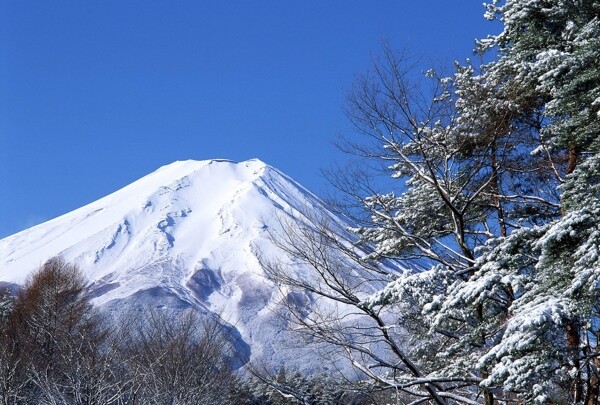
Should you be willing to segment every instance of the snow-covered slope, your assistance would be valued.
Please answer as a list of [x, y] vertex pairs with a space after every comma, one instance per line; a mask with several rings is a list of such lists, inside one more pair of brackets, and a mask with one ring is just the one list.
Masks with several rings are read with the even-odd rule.
[[[158, 307], [181, 308], [193, 307], [212, 316], [220, 316], [244, 341], [240, 346], [246, 361], [250, 356], [278, 367], [288, 355], [284, 351], [294, 337], [282, 331], [286, 325], [272, 311], [280, 297], [272, 284], [265, 278], [258, 258], [258, 254], [276, 256], [280, 254], [269, 240], [269, 230], [278, 227], [282, 217], [295, 217], [300, 212], [315, 210], [327, 212], [320, 200], [282, 173], [258, 160], [251, 160], [238, 163], [226, 160], [182, 161], [167, 165], [110, 195], [65, 215], [0, 240], [0, 282], [21, 284], [27, 276], [49, 258], [58, 255], [80, 266], [90, 281], [95, 304], [113, 312], [132, 305], [150, 305]], [[297, 358], [299, 364], [306, 364], [305, 360]]]

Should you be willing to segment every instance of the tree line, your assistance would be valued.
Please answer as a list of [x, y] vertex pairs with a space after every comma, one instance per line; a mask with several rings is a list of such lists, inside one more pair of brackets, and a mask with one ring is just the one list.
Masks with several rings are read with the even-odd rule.
[[59, 258], [52, 258], [27, 280], [15, 296], [5, 293], [0, 300], [0, 403], [5, 404], [144, 404], [239, 403], [238, 380], [227, 363], [227, 357], [232, 349], [222, 326], [216, 322], [201, 318], [191, 312], [185, 312], [176, 316], [150, 310], [137, 314], [131, 313], [118, 320], [107, 318], [90, 304], [89, 296], [86, 290], [87, 282], [78, 268]]
[[358, 386], [337, 381], [331, 376], [304, 376], [296, 372], [286, 372], [285, 366], [260, 368], [254, 366], [243, 372], [237, 369], [235, 342], [227, 328], [216, 319], [202, 315], [192, 308], [176, 313], [161, 309], [136, 308], [119, 314], [105, 313], [91, 304], [87, 281], [77, 266], [56, 257], [49, 260], [30, 276], [17, 292], [0, 289], [0, 404], [133, 404], [238, 404], [261, 405], [324, 404], [367, 404], [389, 396], [369, 385]]

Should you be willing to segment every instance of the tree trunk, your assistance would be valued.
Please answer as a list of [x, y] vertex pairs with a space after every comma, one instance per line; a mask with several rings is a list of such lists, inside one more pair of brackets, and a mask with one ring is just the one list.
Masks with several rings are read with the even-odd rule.
[[498, 167], [496, 159], [497, 154], [495, 144], [492, 149], [491, 158], [492, 176], [492, 180], [493, 200], [497, 213], [498, 219], [498, 223], [500, 231], [502, 237], [507, 237], [507, 230], [504, 215], [503, 208], [500, 199], [500, 182], [498, 174]]
[[[600, 391], [600, 380], [595, 372], [593, 372], [591, 378], [588, 398], [587, 405], [597, 405], [599, 397]], [[594, 361], [594, 365], [596, 370], [600, 369], [600, 361], [597, 357]]]
[[[590, 377], [588, 397], [586, 405], [597, 405], [599, 400], [600, 392], [600, 378], [597, 376], [600, 371], [600, 358], [598, 357], [598, 350], [599, 348], [597, 343], [595, 350], [596, 357], [593, 359], [592, 366], [593, 370], [590, 371], [591, 376]], [[597, 339], [600, 338], [600, 331], [597, 334]], [[600, 342], [599, 340], [596, 341]]]
[[567, 339], [567, 345], [572, 353], [573, 365], [577, 370], [574, 380], [574, 401], [575, 403], [579, 402], [583, 400], [583, 390], [581, 378], [581, 365], [579, 359], [579, 355], [580, 339], [578, 327], [575, 323], [570, 323], [566, 325]]
[[[493, 394], [489, 388], [483, 388], [483, 405], [493, 405], [494, 401], [494, 397]], [[483, 317], [483, 305], [480, 303], [477, 308], [476, 315], [479, 321], [482, 321]], [[484, 369], [481, 372], [482, 379], [486, 379], [489, 375], [488, 371]], [[482, 331], [481, 341], [483, 347], [486, 342], [485, 335]]]
[[578, 161], [579, 152], [575, 146], [573, 146], [569, 148], [568, 153], [568, 158], [566, 172], [568, 174], [572, 173], [575, 169]]
[[[580, 343], [579, 328], [575, 322], [569, 322], [566, 327], [566, 340], [568, 349], [572, 353], [573, 363], [574, 366], [577, 370], [574, 381], [574, 402], [578, 402], [583, 400], [583, 388], [581, 374], [581, 364], [579, 359]], [[579, 153], [575, 146], [570, 146], [568, 152], [568, 159], [566, 171], [569, 174], [573, 173], [576, 167]], [[561, 206], [561, 215], [565, 214]]]
[[484, 395], [483, 401], [483, 405], [493, 405], [494, 403], [494, 397], [492, 392], [488, 389], [484, 389], [483, 395]]

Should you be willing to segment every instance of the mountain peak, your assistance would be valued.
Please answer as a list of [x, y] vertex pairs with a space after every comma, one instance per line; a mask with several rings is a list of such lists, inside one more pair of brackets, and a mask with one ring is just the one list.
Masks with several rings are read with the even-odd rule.
[[216, 159], [196, 160], [192, 159], [182, 160], [178, 160], [169, 164], [162, 166], [157, 170], [162, 170], [168, 168], [197, 168], [208, 165], [215, 164], [233, 165], [237, 165], [245, 167], [253, 167], [255, 166], [260, 167], [269, 166], [258, 158], [253, 158], [243, 161], [237, 161], [229, 159], [221, 158], [214, 158]]
[[[272, 218], [275, 208], [290, 212], [295, 204], [308, 197], [317, 199], [292, 180], [277, 171], [258, 159], [252, 159], [241, 162], [223, 159], [178, 161], [164, 166], [115, 192], [76, 210], [34, 227], [0, 240], [0, 281], [23, 282], [27, 274], [50, 257], [56, 255], [62, 255], [68, 260], [75, 260], [86, 269], [94, 266], [103, 256], [99, 251], [110, 250], [114, 252], [117, 245], [125, 236], [116, 235], [128, 227], [131, 237], [127, 244], [131, 245], [133, 238], [143, 234], [148, 237], [157, 229], [164, 231], [168, 229], [189, 232], [189, 238], [197, 241], [216, 239], [230, 221], [237, 221], [238, 225], [247, 222], [260, 222], [260, 218]], [[155, 256], [158, 244], [147, 247]], [[97, 244], [104, 245], [100, 249], [93, 247]], [[148, 245], [139, 241], [140, 248]], [[174, 249], [180, 244], [173, 241]], [[91, 260], [88, 255], [98, 256]]]

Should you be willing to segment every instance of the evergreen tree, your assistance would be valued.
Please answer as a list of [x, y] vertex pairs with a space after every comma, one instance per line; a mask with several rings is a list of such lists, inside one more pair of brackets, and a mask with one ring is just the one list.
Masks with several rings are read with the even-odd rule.
[[[314, 336], [344, 347], [355, 366], [382, 387], [439, 403], [491, 403], [501, 401], [597, 403], [599, 393], [598, 312], [599, 190], [600, 73], [596, 63], [600, 58], [600, 1], [508, 0], [487, 5], [487, 17], [503, 22], [503, 31], [478, 43], [479, 52], [496, 52], [493, 61], [483, 65], [459, 65], [451, 77], [441, 77], [429, 70], [423, 82], [414, 82], [407, 60], [386, 49], [369, 74], [359, 79], [349, 98], [349, 118], [370, 143], [348, 142], [346, 149], [371, 161], [379, 161], [399, 186], [391, 192], [374, 192], [364, 173], [353, 181], [338, 177], [340, 188], [361, 202], [368, 216], [358, 216], [359, 225], [354, 230], [367, 253], [361, 258], [343, 242], [327, 241], [328, 231], [313, 225], [312, 231], [286, 231], [288, 253], [314, 267], [321, 283], [312, 283], [277, 270], [271, 272], [277, 281], [353, 307], [378, 324], [380, 341], [388, 343], [396, 362], [376, 357], [360, 339], [340, 327], [325, 328], [298, 317]], [[368, 296], [359, 286], [387, 279], [394, 278], [382, 290]], [[390, 259], [402, 262], [399, 272], [388, 272], [372, 264]], [[340, 253], [355, 264], [336, 260]], [[395, 333], [396, 324], [406, 333]]]
[[[422, 273], [408, 273], [362, 303], [373, 309], [395, 304], [402, 311], [406, 302], [416, 304], [429, 331], [426, 346], [439, 348], [434, 359], [420, 358], [421, 365], [430, 362], [430, 375], [442, 377], [471, 375], [482, 390], [484, 402], [492, 403], [494, 395], [506, 398], [512, 392], [528, 402], [582, 402], [592, 404], [598, 402], [598, 257], [600, 213], [598, 209], [598, 151], [600, 75], [597, 63], [600, 53], [600, 1], [509, 0], [488, 5], [488, 17], [502, 20], [504, 31], [479, 43], [481, 52], [495, 48], [499, 57], [476, 72], [473, 66], [459, 67], [454, 77], [446, 79], [453, 84], [445, 99], [453, 103], [457, 115], [445, 130], [462, 143], [450, 160], [450, 173], [464, 179], [465, 173], [453, 162], [463, 160], [471, 169], [466, 178], [479, 180], [480, 199], [472, 199], [474, 205], [489, 206], [490, 210], [459, 210], [467, 218], [487, 218], [464, 228], [466, 233], [480, 231], [485, 237], [471, 239], [466, 251], [456, 232], [449, 246], [460, 246], [465, 260], [460, 267], [457, 262], [441, 261]], [[376, 257], [406, 257], [394, 238], [397, 228], [406, 229], [402, 220], [438, 236], [451, 235], [440, 220], [431, 220], [419, 204], [441, 209], [431, 199], [442, 202], [470, 201], [470, 184], [452, 181], [452, 176], [433, 178], [434, 169], [429, 171], [432, 181], [458, 185], [462, 194], [419, 192], [422, 183], [411, 178], [402, 199], [377, 195], [366, 199], [367, 207], [373, 212], [373, 201], [383, 201], [389, 216], [375, 210], [372, 227], [359, 229], [366, 241], [377, 243]], [[445, 146], [431, 129], [419, 150], [428, 151], [427, 142]], [[409, 142], [394, 147], [401, 154]], [[497, 220], [495, 226], [485, 226], [492, 217]], [[451, 212], [447, 219], [459, 217]], [[409, 212], [413, 203], [418, 209]], [[426, 247], [433, 246], [429, 237]]]

